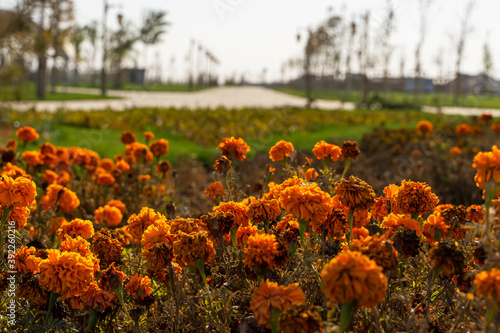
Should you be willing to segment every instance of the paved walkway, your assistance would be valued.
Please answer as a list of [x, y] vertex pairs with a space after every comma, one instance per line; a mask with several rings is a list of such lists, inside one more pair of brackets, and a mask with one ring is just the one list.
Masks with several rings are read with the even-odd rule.
[[[195, 92], [154, 92], [109, 90], [107, 95], [120, 97], [122, 99], [67, 101], [62, 102], [56, 101], [39, 101], [16, 103], [9, 103], [18, 110], [28, 110], [34, 108], [39, 111], [47, 111], [52, 112], [59, 109], [76, 110], [86, 110], [111, 109], [119, 111], [137, 107], [185, 108], [192, 109], [223, 107], [229, 109], [254, 108], [276, 108], [289, 106], [294, 107], [304, 107], [307, 99], [290, 95], [261, 87], [249, 86], [242, 87], [218, 87]], [[313, 107], [328, 110], [355, 110], [355, 104], [336, 101], [317, 100], [313, 103]], [[99, 89], [77, 88], [67, 88], [68, 92], [91, 94], [99, 94]]]
[[[302, 107], [307, 103], [305, 98], [290, 95], [262, 87], [252, 86], [245, 86], [241, 87], [218, 87], [195, 92], [154, 92], [109, 90], [108, 94], [122, 99], [95, 100], [67, 101], [63, 102], [57, 101], [38, 101], [9, 103], [17, 110], [28, 110], [34, 108], [39, 111], [53, 112], [59, 109], [74, 110], [95, 110], [110, 109], [120, 111], [136, 107], [151, 108], [157, 107], [168, 108], [179, 108], [194, 109], [207, 108], [211, 109], [222, 107], [229, 109], [256, 108]], [[496, 117], [500, 117], [500, 110], [496, 109], [465, 108], [457, 107], [443, 107], [439, 109], [435, 107], [425, 106], [423, 112], [462, 115], [479, 115], [483, 113], [489, 113]], [[327, 110], [344, 110], [351, 111], [355, 109], [355, 103], [347, 102], [320, 100], [315, 100], [312, 106], [316, 108]], [[101, 92], [97, 89], [68, 87], [59, 89], [74, 93], [97, 94]]]

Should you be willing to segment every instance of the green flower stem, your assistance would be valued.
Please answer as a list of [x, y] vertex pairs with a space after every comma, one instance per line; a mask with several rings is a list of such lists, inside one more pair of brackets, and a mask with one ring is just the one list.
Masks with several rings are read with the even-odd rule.
[[231, 239], [231, 243], [234, 248], [236, 248], [236, 232], [238, 228], [236, 227], [232, 227], [231, 229], [231, 233], [230, 235]]
[[264, 219], [264, 224], [265, 232], [268, 233], [269, 229], [269, 219], [265, 218], [267, 219]]
[[500, 191], [500, 185], [495, 183], [494, 179], [490, 179], [489, 181], [485, 183], [485, 204], [486, 214], [485, 219], [486, 217], [485, 230], [485, 235], [488, 239], [489, 237], [490, 221], [489, 211], [491, 206], [491, 204], [497, 192]]
[[343, 179], [350, 166], [352, 161], [352, 159], [353, 158], [349, 157], [345, 160], [345, 164], [344, 169], [342, 175], [342, 177]]
[[177, 296], [176, 286], [175, 277], [175, 272], [174, 270], [171, 262], [168, 263], [169, 268], [169, 272], [171, 283], [173, 297], [175, 305], [174, 329], [174, 332], [177, 332], [177, 328], [179, 319], [179, 306]]
[[206, 276], [206, 275], [204, 267], [204, 258], [199, 258], [196, 260], [196, 264], [199, 271], [205, 287], [207, 290], [208, 293], [209, 289]]
[[95, 325], [97, 321], [97, 310], [93, 308], [90, 311], [90, 316], [88, 325], [86, 329], [85, 328], [85, 332], [90, 332]]
[[8, 216], [13, 209], [15, 207], [11, 206], [9, 207], [4, 207], [4, 211], [1, 219], [0, 226], [0, 258], [3, 258], [4, 250], [4, 239], [6, 238], [6, 234], [4, 232], [4, 226]]
[[127, 317], [130, 321], [133, 321], [125, 305], [123, 297], [123, 286], [120, 282], [115, 290], [115, 293]]
[[231, 190], [230, 186], [229, 185], [228, 174], [227, 171], [224, 175], [225, 185], [226, 183], [227, 191], [229, 196], [229, 200], [232, 201], [233, 201]]
[[351, 320], [352, 316], [354, 312], [354, 303], [351, 303], [347, 304], [342, 304], [341, 309], [340, 321], [339, 328], [339, 332], [342, 333], [346, 330]]
[[281, 311], [274, 307], [272, 307], [271, 314], [270, 322], [272, 333], [278, 333], [280, 332], [278, 328], [279, 326], [279, 318], [281, 314]]
[[301, 241], [302, 246], [305, 247], [305, 232], [308, 224], [309, 223], [300, 219], [299, 220], [299, 233]]
[[46, 320], [47, 322], [50, 316], [54, 306], [57, 299], [60, 295], [58, 293], [52, 292], [51, 293], [49, 299], [49, 304], [47, 313], [45, 318], [45, 322]]
[[350, 208], [348, 214], [349, 234], [347, 240], [349, 245], [353, 240], [353, 221], [354, 215], [353, 217], [354, 211], [354, 209], [352, 208]]

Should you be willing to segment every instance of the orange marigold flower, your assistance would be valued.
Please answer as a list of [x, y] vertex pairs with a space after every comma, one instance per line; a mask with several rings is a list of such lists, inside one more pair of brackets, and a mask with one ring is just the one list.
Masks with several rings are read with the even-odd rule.
[[325, 220], [316, 220], [311, 222], [312, 230], [316, 233], [320, 235], [326, 234], [329, 239], [340, 240], [344, 238], [347, 233], [349, 229], [348, 222], [345, 214], [343, 210], [334, 207]]
[[268, 280], [262, 280], [259, 286], [253, 290], [252, 299], [250, 303], [250, 310], [253, 311], [256, 321], [260, 324], [270, 328], [269, 319], [271, 319], [271, 306], [282, 312], [288, 309], [293, 304], [305, 304], [305, 295], [304, 293], [297, 283], [292, 284], [288, 286], [279, 286], [276, 282], [272, 282]]
[[165, 178], [171, 167], [170, 162], [165, 160], [164, 160], [160, 162], [159, 163], [157, 166], [156, 171], [165, 175]]
[[403, 180], [401, 185], [395, 197], [395, 213], [412, 214], [417, 213], [421, 215], [431, 212], [436, 207], [439, 202], [438, 196], [431, 192], [431, 187], [424, 183]]
[[341, 153], [341, 149], [338, 145], [329, 144], [322, 140], [322, 141], [316, 143], [312, 151], [316, 158], [322, 160], [320, 159], [324, 159], [328, 157], [333, 161], [337, 161], [340, 157]]
[[168, 223], [164, 220], [160, 220], [155, 223], [149, 226], [144, 232], [142, 236], [141, 244], [144, 246], [144, 250], [146, 250], [158, 243], [166, 243], [172, 246], [174, 237], [170, 232], [170, 227]]
[[199, 219], [187, 218], [183, 218], [177, 217], [177, 218], [170, 220], [168, 223], [170, 227], [170, 233], [174, 235], [178, 234], [181, 231], [188, 234], [195, 232], [197, 232], [201, 230], [200, 225], [200, 221]]
[[31, 175], [27, 174], [26, 174], [25, 170], [9, 162], [7, 162], [5, 166], [2, 169], [2, 176], [6, 175], [12, 177], [10, 178], [16, 179], [19, 177], [23, 177], [28, 179], [31, 180]]
[[[396, 267], [398, 260], [398, 254], [394, 248], [392, 241], [383, 239], [379, 237], [369, 236], [360, 240], [356, 239], [351, 243], [350, 248], [351, 251], [356, 251], [360, 252], [376, 262], [376, 264], [383, 268], [385, 272], [391, 270]], [[387, 241], [390, 245], [388, 247]]]
[[90, 250], [90, 243], [80, 236], [77, 236], [73, 238], [66, 234], [65, 236], [64, 234], [64, 240], [61, 242], [60, 247], [60, 251], [74, 252], [78, 253], [84, 257], [93, 255], [91, 251]]
[[109, 265], [107, 269], [103, 271], [100, 278], [98, 282], [100, 288], [109, 292], [113, 292], [118, 287], [126, 280], [126, 274], [122, 272], [116, 267], [114, 262]]
[[85, 288], [81, 295], [81, 299], [85, 304], [88, 308], [95, 309], [103, 313], [105, 309], [113, 307], [116, 302], [117, 298], [114, 292], [109, 292], [100, 288], [97, 283], [98, 282], [93, 281], [89, 286]]
[[489, 271], [484, 271], [476, 275], [474, 282], [476, 294], [480, 297], [486, 298], [494, 301], [498, 304], [500, 304], [500, 269], [493, 268]]
[[148, 276], [144, 276], [144, 277], [140, 274], [136, 274], [130, 277], [130, 281], [125, 285], [126, 291], [136, 299], [140, 299], [142, 300], [150, 294], [152, 290], [150, 286], [151, 281]]
[[278, 267], [276, 260], [278, 254], [278, 243], [274, 235], [266, 234], [259, 234], [258, 233], [248, 237], [244, 250], [244, 258], [243, 263], [251, 269], [255, 269], [260, 272], [266, 269], [273, 269]]
[[[28, 263], [27, 265], [28, 259], [31, 256], [37, 251], [35, 247], [31, 247], [21, 246], [17, 252], [15, 252], [15, 271], [22, 272], [26, 274], [31, 273], [36, 273], [37, 269], [34, 267], [31, 268], [35, 268], [34, 270], [30, 269]], [[9, 253], [9, 257], [11, 256]], [[38, 262], [41, 261], [40, 259]]]
[[348, 141], [344, 141], [341, 147], [341, 154], [342, 160], [348, 160], [346, 159], [351, 158], [355, 161], [357, 157], [360, 153], [360, 150], [356, 142]]
[[134, 158], [135, 159], [142, 158], [144, 162], [146, 164], [152, 161], [153, 159], [153, 155], [150, 150], [148, 146], [144, 144], [138, 142], [134, 142], [134, 143], [129, 144], [126, 146], [125, 153], [126, 155]]
[[128, 131], [126, 131], [121, 134], [121, 139], [122, 143], [126, 145], [131, 144], [135, 142], [136, 142], [136, 136], [132, 133]]
[[57, 181], [57, 184], [65, 186], [70, 180], [70, 176], [68, 172], [63, 170], [61, 172], [60, 170], [60, 175]]
[[160, 139], [156, 141], [151, 143], [150, 145], [150, 149], [152, 153], [156, 156], [160, 157], [165, 155], [168, 153], [168, 149], [169, 145], [167, 140], [163, 139]]
[[94, 219], [97, 224], [105, 222], [109, 227], [113, 227], [119, 225], [121, 222], [123, 215], [119, 208], [107, 205], [103, 206], [105, 207], [100, 207], [94, 211]]
[[18, 177], [16, 180], [6, 175], [0, 177], [0, 202], [4, 207], [17, 206], [21, 206], [29, 207], [33, 201], [36, 196], [36, 186], [34, 182], [28, 179], [23, 177]]
[[21, 142], [26, 143], [34, 141], [38, 139], [39, 135], [34, 128], [27, 126], [20, 128], [16, 131], [16, 134], [18, 138]]
[[374, 205], [375, 201], [375, 194], [370, 185], [358, 178], [351, 175], [349, 180], [341, 179], [340, 183], [337, 183], [334, 191], [339, 200], [343, 205], [355, 210], [367, 210]]
[[22, 158], [30, 165], [35, 166], [41, 164], [42, 164], [41, 155], [38, 151], [26, 151], [21, 154]]
[[436, 238], [444, 239], [446, 237], [449, 226], [447, 226], [443, 218], [439, 215], [432, 214], [428, 216], [427, 221], [424, 221], [423, 228], [423, 234], [426, 238], [427, 243], [432, 244], [436, 242]]
[[[27, 221], [30, 215], [30, 211], [29, 207], [24, 207], [14, 206], [12, 210], [7, 217], [7, 221], [14, 221], [15, 223], [15, 229], [22, 229], [26, 227], [27, 225]], [[5, 207], [0, 207], [0, 216], [3, 216], [4, 208]]]
[[487, 152], [480, 152], [474, 157], [472, 166], [476, 169], [476, 174], [474, 179], [478, 187], [485, 190], [485, 184], [492, 179], [495, 183], [500, 184], [500, 149], [497, 148], [497, 146], [493, 146], [491, 151]]
[[92, 244], [91, 248], [93, 252], [101, 261], [107, 262], [120, 261], [123, 250], [123, 238], [121, 234], [109, 229], [103, 228], [95, 234], [92, 238]]
[[204, 194], [206, 198], [212, 201], [215, 201], [216, 199], [224, 194], [224, 190], [223, 185], [221, 182], [215, 181], [217, 182], [213, 182], [205, 189]]
[[416, 231], [416, 232], [419, 237], [422, 233], [422, 229], [421, 231], [419, 222], [411, 218], [411, 214], [397, 214], [391, 213], [382, 220], [381, 227], [386, 228], [393, 230], [403, 227]]
[[94, 234], [94, 228], [92, 222], [88, 220], [84, 220], [76, 218], [70, 222], [63, 223], [58, 230], [58, 240], [59, 242], [63, 239], [65, 235], [69, 235], [71, 237], [75, 237], [80, 236], [85, 239], [91, 238]]
[[94, 263], [90, 257], [84, 257], [77, 253], [73, 252], [61, 252], [57, 250], [47, 250], [48, 254], [47, 259], [42, 260], [39, 265], [40, 273], [39, 281], [41, 286], [52, 292], [59, 294], [63, 298], [68, 298], [81, 294], [85, 288], [89, 285], [94, 278]]
[[102, 168], [108, 172], [112, 172], [114, 170], [115, 166], [114, 162], [112, 159], [108, 158], [105, 158], [101, 159], [100, 167]]
[[314, 181], [319, 175], [315, 170], [314, 168], [308, 168], [305, 175], [306, 175], [306, 179], [309, 181]]
[[116, 164], [117, 169], [124, 173], [130, 173], [131, 171], [131, 169], [129, 163], [126, 162], [128, 161], [122, 160], [118, 160]]
[[96, 180], [97, 185], [106, 186], [110, 186], [114, 184], [115, 183], [115, 179], [111, 173], [105, 172], [101, 172], [97, 174], [97, 182]]
[[265, 194], [264, 194], [263, 198], [268, 199], [275, 199], [279, 200], [282, 191], [288, 187], [301, 184], [306, 183], [304, 179], [294, 176], [293, 178], [289, 178], [284, 181], [279, 185], [278, 185], [273, 182], [272, 182], [268, 184], [269, 188], [269, 192]]
[[18, 144], [16, 140], [11, 140], [7, 141], [6, 145], [6, 149], [8, 150], [15, 151], [15, 148], [16, 150]]
[[[156, 276], [158, 271], [163, 270], [172, 264], [175, 264], [171, 262], [175, 258], [173, 250], [173, 242], [166, 243], [162, 242], [160, 243], [156, 243], [152, 245], [147, 249], [144, 249], [142, 253], [146, 260], [148, 264], [148, 272], [152, 271]], [[164, 279], [163, 283], [168, 280]]]
[[477, 205], [471, 205], [471, 206], [467, 208], [467, 219], [472, 222], [479, 223], [483, 223], [484, 221], [484, 215], [485, 211], [481, 206]]
[[461, 124], [456, 127], [455, 132], [458, 136], [463, 136], [469, 133], [470, 131], [470, 126], [467, 124]]
[[492, 124], [490, 128], [492, 128], [490, 129], [496, 133], [496, 134], [500, 134], [500, 123], [495, 123], [493, 124]]
[[106, 205], [113, 207], [115, 207], [119, 209], [122, 214], [125, 213], [126, 209], [126, 206], [122, 201], [118, 200], [113, 200], [115, 199], [108, 201]]
[[189, 234], [179, 231], [174, 244], [174, 252], [177, 256], [176, 260], [182, 267], [193, 265], [195, 265], [198, 259], [203, 258], [204, 263], [211, 264], [215, 258], [215, 250], [212, 242], [205, 231], [199, 231]]
[[356, 306], [370, 308], [382, 302], [388, 287], [387, 278], [383, 275], [381, 267], [376, 264], [376, 262], [363, 255], [359, 252], [344, 251], [331, 260], [326, 264], [321, 273], [323, 284], [323, 291], [326, 296], [332, 303], [345, 304], [351, 304], [356, 302]]
[[451, 148], [450, 150], [450, 154], [453, 156], [457, 155], [461, 155], [463, 153], [461, 149], [460, 148], [455, 146], [456, 147]]
[[156, 213], [152, 208], [143, 207], [138, 215], [134, 214], [129, 217], [128, 222], [128, 230], [133, 237], [135, 241], [139, 242], [141, 239], [144, 231], [152, 224], [159, 220], [166, 220], [165, 216], [159, 213]]
[[155, 136], [154, 133], [148, 131], [143, 133], [143, 136], [146, 142], [153, 140]]
[[120, 228], [116, 228], [114, 231], [118, 234], [120, 235], [120, 240], [121, 238], [122, 245], [129, 245], [131, 240], [133, 239], [133, 236], [129, 233], [128, 225]]
[[142, 180], [146, 181], [151, 179], [151, 177], [148, 173], [147, 175], [139, 175], [138, 179], [141, 180]]
[[250, 150], [250, 148], [242, 138], [235, 139], [234, 136], [230, 138], [224, 138], [217, 148], [221, 150], [222, 154], [227, 157], [232, 157], [238, 160], [243, 160], [246, 158], [247, 154]]
[[252, 225], [250, 225], [246, 227], [240, 227], [236, 232], [236, 242], [237, 246], [241, 246], [244, 245], [250, 236], [256, 234], [258, 231], [257, 227]]
[[216, 213], [232, 213], [234, 216], [234, 222], [236, 226], [244, 227], [249, 225], [249, 218], [247, 214], [248, 210], [248, 206], [242, 203], [239, 203], [231, 201], [229, 202], [222, 202], [217, 206], [213, 207], [213, 211]]
[[433, 125], [430, 121], [424, 120], [417, 122], [416, 129], [418, 134], [421, 135], [425, 134], [430, 133], [433, 131]]
[[291, 214], [302, 221], [309, 222], [316, 220], [320, 221], [326, 219], [332, 208], [332, 202], [329, 194], [321, 190], [316, 183], [309, 183], [311, 184], [297, 185], [285, 188], [281, 193], [280, 200], [282, 206], [287, 214]]
[[67, 220], [63, 217], [56, 217], [52, 219], [51, 218], [50, 225], [49, 235], [52, 235], [56, 233], [63, 223], [67, 223]]
[[226, 156], [222, 156], [220, 159], [216, 160], [216, 162], [214, 166], [215, 170], [221, 173], [225, 173], [229, 171], [231, 168], [231, 162]]
[[381, 223], [384, 218], [387, 217], [388, 213], [387, 206], [387, 199], [382, 196], [376, 199], [375, 198], [375, 203], [372, 207], [371, 210], [371, 214], [374, 219], [378, 222]]
[[63, 212], [69, 212], [74, 210], [80, 205], [80, 201], [77, 196], [74, 192], [60, 185], [54, 184], [50, 184], [46, 189], [46, 194], [41, 199], [42, 206], [42, 210], [46, 210], [50, 208], [55, 209], [56, 203], [59, 210]]
[[280, 231], [280, 236], [286, 243], [288, 246], [292, 242], [296, 242], [299, 236], [299, 224], [297, 220], [290, 214], [285, 215], [281, 221], [276, 224], [276, 230]]
[[292, 143], [282, 140], [278, 142], [270, 149], [269, 154], [269, 158], [273, 161], [282, 161], [285, 157], [290, 157], [290, 152], [294, 151], [294, 147], [293, 147]]
[[280, 330], [284, 333], [300, 333], [305, 332], [309, 333], [322, 331], [323, 325], [322, 318], [320, 314], [320, 308], [316, 306], [309, 306], [305, 304], [297, 304], [297, 303], [290, 306], [280, 315], [279, 322]]
[[365, 238], [369, 236], [369, 232], [367, 228], [363, 227], [359, 228], [354, 227], [353, 230], [353, 239], [361, 239]]
[[249, 205], [248, 208], [247, 214], [250, 220], [254, 223], [262, 223], [267, 220], [268, 221], [273, 221], [277, 219], [281, 213], [281, 208], [277, 200], [271, 199], [270, 200], [266, 199], [259, 199]]
[[53, 184], [57, 183], [59, 176], [57, 173], [49, 169], [47, 169], [44, 173], [44, 174], [42, 178], [42, 182], [48, 184]]

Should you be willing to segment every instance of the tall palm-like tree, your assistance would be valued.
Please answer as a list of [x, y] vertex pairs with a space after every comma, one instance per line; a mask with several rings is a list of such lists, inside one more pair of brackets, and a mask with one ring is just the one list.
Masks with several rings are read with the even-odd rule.
[[147, 50], [149, 46], [155, 45], [161, 42], [161, 38], [164, 33], [166, 33], [166, 28], [171, 24], [166, 21], [167, 12], [163, 11], [155, 11], [151, 10], [145, 15], [142, 27], [140, 30], [140, 41], [145, 45], [144, 54], [144, 67], [147, 68]]

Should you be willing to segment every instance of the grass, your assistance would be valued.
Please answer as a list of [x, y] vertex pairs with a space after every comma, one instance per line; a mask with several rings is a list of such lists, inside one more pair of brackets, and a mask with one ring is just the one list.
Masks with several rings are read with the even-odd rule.
[[[451, 94], [437, 93], [424, 93], [419, 96], [418, 105], [437, 106], [457, 106], [464, 107], [485, 108], [500, 109], [500, 96], [465, 95], [459, 98], [459, 103], [455, 105]], [[336, 100], [353, 102], [358, 103], [361, 101], [361, 95], [359, 91], [354, 91], [350, 94], [348, 94], [344, 91], [312, 91], [312, 99]], [[388, 99], [393, 104], [413, 103], [414, 97], [412, 93], [394, 92], [390, 92]], [[284, 87], [275, 88], [275, 90], [295, 96], [305, 97], [305, 92], [302, 90]], [[375, 95], [375, 93], [371, 93], [371, 97]]]
[[[20, 100], [25, 101], [33, 101], [38, 100], [36, 93], [36, 89], [35, 84], [30, 82], [24, 84], [19, 88], [0, 86], [0, 101], [16, 101]], [[118, 97], [89, 94], [71, 93], [59, 92], [51, 93], [49, 87], [47, 87], [47, 91], [44, 101], [60, 101], [83, 100], [117, 99]]]
[[[194, 86], [190, 87], [186, 84], [172, 84], [160, 83], [162, 84], [154, 83], [150, 83], [141, 85], [139, 84], [128, 83], [117, 89], [114, 85], [108, 85], [108, 89], [114, 90], [137, 91], [165, 92], [188, 92], [199, 91], [208, 88], [208, 86]], [[80, 84], [72, 85], [73, 87], [90, 88], [100, 88], [100, 86], [91, 84], [79, 83]]]

